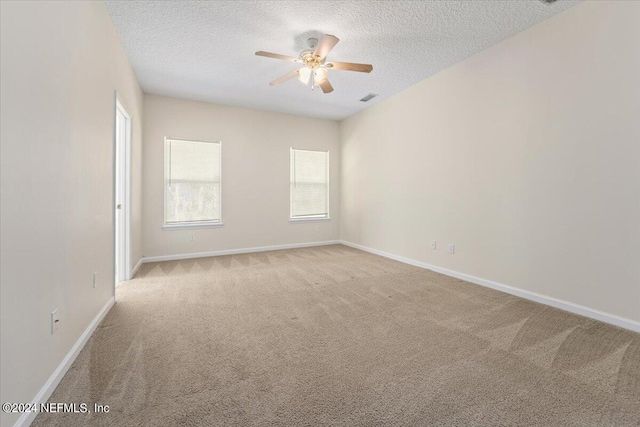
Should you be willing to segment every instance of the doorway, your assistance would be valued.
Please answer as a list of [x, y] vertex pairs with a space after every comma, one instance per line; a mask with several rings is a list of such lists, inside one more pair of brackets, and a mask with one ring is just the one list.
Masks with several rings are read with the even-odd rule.
[[131, 117], [116, 95], [115, 128], [115, 165], [114, 170], [115, 186], [115, 216], [115, 238], [114, 275], [115, 279], [114, 292], [119, 283], [130, 279], [131, 262], [130, 253], [130, 166], [131, 144]]

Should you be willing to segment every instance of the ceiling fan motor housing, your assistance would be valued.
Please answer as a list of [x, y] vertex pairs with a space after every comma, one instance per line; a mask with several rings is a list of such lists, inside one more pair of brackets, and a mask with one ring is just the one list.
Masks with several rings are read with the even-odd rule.
[[314, 56], [314, 50], [306, 50], [300, 53], [300, 57], [304, 62], [305, 66], [312, 69], [315, 69], [322, 65], [325, 61], [325, 59]]
[[318, 44], [318, 38], [309, 38], [307, 41], [309, 49], [303, 50], [300, 54], [299, 58], [303, 60], [305, 65], [309, 68], [315, 69], [322, 65], [325, 61], [325, 59], [314, 56], [315, 51]]

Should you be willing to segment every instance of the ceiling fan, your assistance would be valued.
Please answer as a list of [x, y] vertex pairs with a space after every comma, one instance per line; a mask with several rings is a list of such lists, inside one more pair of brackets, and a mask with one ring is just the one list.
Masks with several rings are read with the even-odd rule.
[[368, 73], [372, 71], [373, 67], [369, 64], [364, 64], [341, 62], [326, 62], [326, 57], [329, 53], [339, 41], [337, 37], [326, 34], [321, 38], [320, 42], [315, 38], [308, 39], [309, 49], [302, 51], [298, 58], [268, 52], [260, 51], [256, 52], [255, 55], [284, 60], [304, 65], [304, 67], [294, 70], [270, 83], [271, 86], [277, 86], [292, 78], [297, 76], [298, 80], [308, 87], [310, 83], [313, 90], [318, 85], [324, 93], [329, 93], [334, 90], [328, 79], [328, 71], [332, 69], [347, 71], [355, 71]]

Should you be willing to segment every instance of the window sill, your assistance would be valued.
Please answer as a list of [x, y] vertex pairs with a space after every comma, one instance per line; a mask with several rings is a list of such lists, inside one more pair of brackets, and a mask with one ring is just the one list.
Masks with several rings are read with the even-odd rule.
[[166, 231], [167, 230], [194, 229], [201, 228], [219, 228], [223, 226], [224, 223], [218, 222], [216, 223], [195, 223], [173, 224], [169, 224], [171, 225], [166, 224], [162, 226], [162, 229]]
[[289, 222], [294, 223], [315, 222], [320, 222], [329, 221], [332, 219], [328, 217], [324, 218], [318, 218], [310, 217], [308, 218], [291, 218], [290, 217]]

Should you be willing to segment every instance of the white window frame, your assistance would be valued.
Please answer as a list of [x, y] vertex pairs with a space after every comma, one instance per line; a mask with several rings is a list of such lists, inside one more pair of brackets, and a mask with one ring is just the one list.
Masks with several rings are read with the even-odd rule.
[[[164, 213], [163, 222], [163, 230], [174, 230], [194, 228], [217, 228], [223, 226], [222, 218], [223, 208], [222, 202], [223, 196], [222, 171], [222, 141], [208, 141], [188, 139], [165, 137], [164, 140], [164, 152], [163, 175], [163, 180], [164, 204], [163, 209]], [[170, 141], [183, 142], [210, 143], [220, 144], [219, 168], [220, 174], [220, 219], [213, 221], [200, 221], [176, 223], [167, 223], [167, 187], [166, 183], [167, 179], [167, 167], [169, 147]]]
[[[293, 223], [327, 221], [331, 221], [330, 214], [330, 150], [322, 150], [306, 149], [290, 147], [290, 156], [289, 160], [290, 170], [290, 180], [289, 184], [290, 188], [290, 209], [289, 222]], [[310, 151], [327, 153], [327, 180], [326, 184], [327, 186], [326, 215], [316, 215], [300, 216], [294, 217], [292, 214], [293, 201], [291, 185], [294, 178], [294, 171], [291, 165], [294, 150], [301, 151]]]

